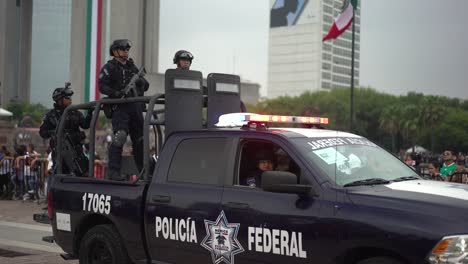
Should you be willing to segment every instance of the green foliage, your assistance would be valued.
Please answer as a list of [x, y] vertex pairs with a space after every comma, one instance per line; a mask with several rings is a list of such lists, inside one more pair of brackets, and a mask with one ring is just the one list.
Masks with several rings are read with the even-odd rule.
[[38, 126], [41, 122], [43, 117], [47, 111], [46, 107], [40, 104], [32, 104], [21, 102], [12, 102], [7, 105], [6, 109], [13, 113], [13, 118], [17, 120], [19, 127], [33, 127]]
[[[397, 96], [379, 92], [371, 88], [360, 88], [355, 90], [354, 106], [355, 120], [354, 128], [352, 132], [366, 137], [394, 152], [415, 145], [420, 145], [438, 152], [443, 151], [446, 147], [466, 152], [468, 151], [468, 101], [440, 96], [426, 96], [421, 93], [410, 92], [406, 95]], [[278, 98], [267, 100], [256, 105], [247, 107], [250, 112], [269, 114], [298, 115], [315, 115], [329, 118], [330, 123], [327, 128], [347, 131], [349, 127], [350, 113], [350, 88], [341, 88], [328, 91], [308, 92], [296, 97], [283, 96]]]

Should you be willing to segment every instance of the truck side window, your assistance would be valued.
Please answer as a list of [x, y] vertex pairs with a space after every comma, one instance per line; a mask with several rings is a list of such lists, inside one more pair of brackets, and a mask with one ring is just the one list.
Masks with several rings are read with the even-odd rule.
[[184, 140], [178, 145], [170, 166], [168, 177], [168, 182], [190, 183], [210, 185], [217, 185], [221, 186], [221, 180], [224, 175], [227, 162], [225, 156], [227, 140], [224, 138], [197, 138], [195, 139], [188, 139]]
[[263, 141], [255, 141], [245, 140], [242, 145], [241, 151], [240, 155], [241, 155], [239, 167], [239, 176], [237, 184], [252, 187], [260, 187], [262, 172], [266, 170], [288, 171], [297, 175], [299, 180], [300, 174], [300, 168], [292, 158], [280, 147], [274, 143]]

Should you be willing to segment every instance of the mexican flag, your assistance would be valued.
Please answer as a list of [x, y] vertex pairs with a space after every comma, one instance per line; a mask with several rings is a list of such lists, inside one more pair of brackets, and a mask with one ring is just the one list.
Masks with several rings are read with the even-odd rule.
[[354, 12], [357, 7], [358, 3], [358, 0], [344, 0], [343, 12], [336, 18], [328, 33], [323, 39], [322, 41], [325, 41], [331, 39], [335, 39], [348, 29], [352, 22], [354, 17]]
[[85, 96], [84, 101], [87, 102], [99, 99], [100, 94], [98, 88], [98, 80], [101, 64], [101, 45], [103, 6], [103, 0], [87, 0], [87, 22], [86, 51], [85, 78]]

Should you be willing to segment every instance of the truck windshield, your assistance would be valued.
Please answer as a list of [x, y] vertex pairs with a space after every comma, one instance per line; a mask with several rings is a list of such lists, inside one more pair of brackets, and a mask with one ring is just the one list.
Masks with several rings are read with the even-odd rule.
[[[300, 138], [292, 139], [295, 144], [313, 165], [320, 168], [332, 181], [341, 186], [346, 186], [360, 185], [352, 183], [372, 183], [370, 184], [386, 183], [393, 181], [407, 180], [419, 178], [414, 170], [411, 169], [398, 159], [386, 151], [370, 141], [364, 138], [344, 137], [329, 137], [325, 138]], [[379, 181], [374, 180], [379, 179]]]

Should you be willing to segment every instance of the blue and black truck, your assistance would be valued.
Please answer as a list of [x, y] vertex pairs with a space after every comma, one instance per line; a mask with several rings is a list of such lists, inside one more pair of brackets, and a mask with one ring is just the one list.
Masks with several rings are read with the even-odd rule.
[[[138, 175], [137, 180], [121, 181], [94, 178], [92, 169], [88, 177], [78, 177], [61, 173], [61, 144], [58, 140], [57, 173], [51, 178], [48, 196], [48, 212], [54, 235], [46, 240], [57, 243], [64, 251], [65, 259], [79, 259], [81, 264], [167, 263], [280, 263], [393, 264], [416, 263], [468, 263], [468, 189], [466, 185], [425, 180], [394, 156], [367, 139], [350, 133], [322, 129], [328, 122], [328, 118], [239, 113], [240, 97], [240, 80], [238, 76], [211, 73], [207, 79], [207, 90], [202, 89], [202, 73], [194, 71], [167, 70], [164, 95], [113, 100], [106, 99], [69, 107], [63, 117], [72, 109], [94, 109], [90, 138], [90, 168], [93, 164], [95, 125], [102, 108], [109, 104], [123, 104], [139, 102], [145, 105], [144, 144], [145, 154], [143, 171], [131, 171], [135, 166], [125, 165], [122, 173]], [[152, 147], [156, 149], [157, 161], [149, 155]], [[281, 128], [279, 124], [293, 123], [292, 127]], [[64, 137], [60, 126], [57, 138]]]

